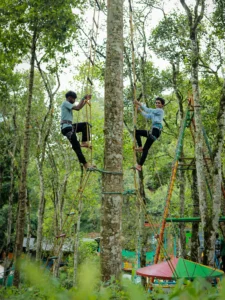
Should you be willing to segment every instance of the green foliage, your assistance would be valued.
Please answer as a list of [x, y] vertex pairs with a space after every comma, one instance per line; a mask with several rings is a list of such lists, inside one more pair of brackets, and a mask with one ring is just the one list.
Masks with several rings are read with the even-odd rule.
[[48, 299], [53, 300], [57, 299], [96, 300], [108, 300], [112, 299], [117, 300], [169, 300], [196, 300], [200, 299], [209, 300], [220, 300], [224, 299], [225, 291], [225, 281], [223, 280], [217, 287], [213, 287], [210, 283], [202, 279], [197, 279], [193, 282], [185, 280], [179, 280], [173, 289], [172, 287], [169, 292], [166, 293], [159, 288], [154, 288], [151, 293], [145, 291], [140, 285], [136, 285], [127, 280], [122, 280], [121, 284], [119, 283], [115, 283], [113, 280], [106, 285], [101, 284], [99, 268], [96, 264], [88, 261], [82, 265], [79, 271], [79, 282], [77, 287], [67, 290], [61, 286], [58, 280], [54, 278], [46, 271], [40, 268], [34, 264], [27, 261], [20, 264], [23, 277], [23, 283], [20, 289], [11, 288], [1, 289], [0, 292], [1, 299]]
[[212, 284], [211, 284], [203, 279], [199, 278], [191, 282], [184, 279], [179, 280], [175, 286], [171, 291], [171, 293], [162, 295], [157, 295], [155, 299], [164, 300], [174, 300], [178, 299], [182, 300], [189, 299], [187, 300], [204, 299], [211, 300], [218, 299], [218, 291], [216, 287], [212, 287]]
[[56, 50], [65, 53], [71, 50], [70, 42], [74, 35], [79, 17], [74, 15], [71, 8], [71, 5], [79, 7], [80, 1], [30, 1], [29, 4], [25, 2], [22, 3], [14, 1], [2, 1], [1, 7], [7, 17], [10, 25], [8, 29], [6, 26], [4, 33], [8, 36], [11, 32], [17, 32], [17, 47], [23, 51], [22, 53], [26, 53], [29, 49], [32, 34], [35, 30], [37, 32], [38, 50], [45, 49], [46, 53], [44, 60], [46, 61], [50, 58], [53, 58]]
[[225, 34], [224, 28], [225, 26], [225, 10], [224, 1], [222, 0], [216, 0], [215, 3], [216, 3], [216, 7], [213, 13], [213, 22], [215, 31], [214, 31], [219, 38], [220, 39], [224, 40]]
[[[27, 98], [28, 72], [15, 72], [15, 67], [26, 58], [30, 48], [32, 34], [35, 28], [38, 32], [37, 41], [37, 57], [42, 56], [42, 60], [49, 74], [45, 73], [52, 87], [55, 85], [55, 80], [48, 75], [57, 72], [60, 67], [67, 65], [66, 54], [78, 51], [76, 46], [72, 47], [74, 39], [81, 40], [77, 33], [77, 28], [82, 25], [81, 18], [87, 6], [87, 2], [73, 0], [59, 1], [22, 1], [3, 0], [0, 5], [1, 14], [0, 43], [0, 85], [1, 137], [0, 146], [3, 150], [0, 155], [1, 180], [1, 202], [0, 225], [1, 232], [6, 232], [8, 191], [10, 187], [9, 168], [14, 162], [14, 205], [13, 210], [15, 219], [18, 185], [18, 174], [20, 167], [21, 144], [25, 121], [25, 105]], [[175, 13], [166, 16], [153, 30], [148, 37], [139, 35], [136, 59], [137, 87], [137, 96], [144, 90], [146, 104], [151, 108], [156, 95], [164, 94], [168, 104], [165, 108], [165, 125], [159, 141], [155, 142], [150, 151], [144, 167], [144, 184], [147, 204], [146, 209], [154, 222], [160, 223], [174, 156], [180, 123], [179, 110], [173, 84], [173, 74], [171, 66], [160, 71], [147, 51], [146, 56], [139, 55], [145, 42], [164, 61], [180, 65], [177, 71], [177, 86], [185, 107], [187, 103], [186, 99], [191, 88], [190, 79], [189, 35], [186, 16]], [[53, 123], [48, 139], [43, 170], [46, 205], [43, 228], [44, 238], [50, 241], [54, 240], [58, 196], [63, 195], [64, 204], [62, 213], [63, 217], [71, 210], [76, 212], [65, 227], [69, 234], [73, 234], [78, 215], [76, 193], [79, 186], [80, 172], [78, 161], [67, 140], [60, 134], [59, 119], [60, 105], [64, 98], [64, 92], [60, 92], [56, 97], [53, 111]], [[221, 92], [222, 78], [216, 76], [211, 69], [216, 64], [217, 74], [222, 74], [224, 29], [224, 4], [222, 0], [216, 0], [211, 23], [205, 23], [200, 27], [199, 46], [201, 51], [200, 80], [202, 119], [212, 147], [217, 130], [216, 120]], [[38, 202], [40, 191], [36, 160], [40, 152], [37, 148], [37, 141], [49, 103], [41, 77], [35, 72], [32, 110], [30, 158], [28, 172], [28, 195], [31, 205], [31, 223], [32, 235], [36, 236]], [[97, 62], [92, 70], [94, 81], [92, 104], [93, 161], [99, 168], [103, 168], [104, 128], [104, 106], [102, 92], [104, 81], [104, 62]], [[133, 108], [131, 83], [127, 84], [130, 75], [131, 49], [126, 40], [126, 53], [124, 71], [124, 120], [127, 126], [124, 130], [123, 164], [124, 176], [124, 190], [134, 189], [133, 174], [130, 168], [133, 164], [132, 140], [133, 122]], [[100, 232], [101, 174], [92, 173], [83, 195], [83, 207], [81, 221], [81, 233]], [[124, 195], [122, 244], [125, 249], [135, 250], [137, 245], [136, 229], [138, 225], [137, 200], [134, 195]], [[92, 287], [89, 299], [108, 299], [112, 297], [119, 299], [144, 299], [148, 297], [156, 298], [155, 293], [146, 294], [136, 286], [124, 282], [124, 289], [112, 284], [109, 288], [102, 287], [98, 281], [99, 290]], [[83, 285], [78, 293], [76, 289], [73, 294], [69, 294], [59, 285], [69, 288], [72, 282], [72, 261], [69, 260], [69, 266], [60, 276], [60, 283], [51, 280], [51, 276], [44, 277], [51, 287], [53, 296], [58, 297], [86, 296]], [[43, 283], [39, 284], [32, 282], [19, 290], [7, 289], [8, 296], [17, 299], [47, 298], [50, 294]], [[178, 285], [168, 299], [194, 299], [211, 297], [202, 294], [209, 287], [197, 282], [186, 286]], [[79, 264], [87, 258], [98, 261], [99, 257], [95, 257], [95, 243], [80, 243], [79, 256]], [[79, 73], [75, 78], [76, 91], [80, 97], [85, 88], [87, 65], [84, 61], [79, 68]], [[179, 181], [177, 180], [174, 188], [170, 216], [179, 216]], [[194, 148], [191, 135], [185, 132], [184, 155], [194, 157]], [[185, 216], [192, 216], [190, 179], [186, 186]], [[147, 19], [137, 14], [136, 33]], [[74, 112], [74, 121], [86, 121], [84, 111], [79, 113]], [[145, 123], [139, 114], [137, 127], [150, 129], [150, 124]], [[14, 158], [10, 156], [13, 145], [16, 140], [18, 144]], [[145, 246], [153, 250], [155, 246], [150, 240]], [[52, 63], [60, 51], [62, 55], [57, 60], [58, 64]], [[222, 286], [220, 299], [225, 298], [225, 290]], [[90, 160], [89, 150], [83, 149], [85, 156]], [[4, 245], [5, 237], [2, 233], [0, 241]], [[174, 226], [173, 231], [178, 235], [178, 227]], [[86, 279], [83, 269], [79, 275]], [[31, 267], [41, 277], [38, 269]], [[149, 237], [154, 233], [148, 228]], [[89, 286], [90, 277], [84, 283]], [[65, 191], [62, 188], [66, 177]], [[206, 289], [197, 289], [196, 284]], [[87, 42], [83, 47], [87, 51]], [[212, 299], [215, 295], [210, 291]], [[168, 296], [160, 294], [161, 298]], [[224, 152], [222, 158], [224, 164]]]
[[97, 242], [93, 241], [86, 241], [81, 239], [79, 245], [79, 257], [81, 262], [83, 262], [88, 259], [89, 260], [95, 260], [96, 256], [96, 254], [98, 246]]
[[177, 15], [176, 13], [172, 13], [167, 17], [162, 20], [152, 32], [152, 34], [149, 45], [160, 58], [166, 59], [171, 62], [176, 61], [177, 59], [182, 61], [183, 58], [186, 57], [188, 50], [190, 50], [190, 45], [188, 31], [188, 25], [186, 17], [183, 15]]

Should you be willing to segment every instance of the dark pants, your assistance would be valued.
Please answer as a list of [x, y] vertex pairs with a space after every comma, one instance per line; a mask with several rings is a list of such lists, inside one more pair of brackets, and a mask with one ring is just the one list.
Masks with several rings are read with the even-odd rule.
[[215, 268], [220, 269], [220, 255], [215, 254], [214, 259]]
[[85, 164], [87, 163], [85, 158], [81, 150], [80, 144], [78, 140], [77, 139], [76, 133], [82, 132], [82, 142], [85, 142], [90, 140], [89, 128], [86, 122], [82, 122], [84, 123], [76, 123], [72, 125], [74, 126], [67, 127], [61, 130], [62, 134], [67, 137], [71, 144], [73, 149], [77, 155], [78, 159], [80, 163]]
[[147, 139], [143, 148], [143, 150], [141, 158], [139, 164], [142, 166], [144, 163], [147, 157], [148, 152], [150, 148], [156, 139], [158, 139], [161, 134], [161, 132], [158, 128], [154, 128], [153, 127], [152, 132], [150, 132], [146, 130], [136, 130], [136, 137], [137, 143], [139, 147], [142, 147], [141, 136], [143, 136], [147, 138]]
[[225, 271], [225, 256], [222, 256], [222, 269], [224, 273]]

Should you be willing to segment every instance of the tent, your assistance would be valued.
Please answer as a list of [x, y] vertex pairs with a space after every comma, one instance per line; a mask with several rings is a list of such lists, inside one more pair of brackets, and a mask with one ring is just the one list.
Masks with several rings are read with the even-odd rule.
[[163, 279], [175, 279], [182, 278], [193, 279], [199, 277], [210, 278], [223, 276], [224, 272], [220, 270], [210, 267], [203, 265], [181, 258], [172, 258], [171, 260], [165, 261], [158, 264], [153, 265], [142, 268], [139, 268], [136, 272], [136, 274], [142, 276], [147, 277], [151, 277]]
[[[124, 257], [128, 259], [130, 258], [131, 260], [132, 258], [135, 259], [137, 255], [137, 253], [136, 252], [127, 250], [122, 250], [122, 257]], [[155, 253], [156, 252], [152, 251], [150, 252], [146, 252], [146, 260], [149, 261], [153, 260]]]

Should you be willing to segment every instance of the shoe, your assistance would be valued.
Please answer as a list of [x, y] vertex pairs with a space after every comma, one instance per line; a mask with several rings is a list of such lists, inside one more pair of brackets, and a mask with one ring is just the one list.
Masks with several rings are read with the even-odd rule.
[[143, 152], [143, 147], [137, 147], [139, 148], [135, 148], [135, 151], [139, 152]]
[[88, 142], [83, 142], [79, 145], [82, 147], [89, 148], [91, 149], [92, 148], [92, 144], [91, 146]]
[[140, 165], [136, 165], [135, 168], [137, 171], [141, 172], [142, 170], [142, 166]]
[[88, 171], [89, 170], [93, 170], [97, 168], [95, 165], [91, 165], [88, 163], [87, 162], [84, 166], [84, 168]]

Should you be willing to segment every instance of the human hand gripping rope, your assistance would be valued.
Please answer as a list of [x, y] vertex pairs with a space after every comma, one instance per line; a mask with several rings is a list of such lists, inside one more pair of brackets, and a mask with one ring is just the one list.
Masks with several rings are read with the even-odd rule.
[[[87, 104], [87, 105], [91, 106], [90, 100], [91, 100], [92, 95], [89, 94], [88, 96], [88, 94], [86, 95], [82, 98], [83, 104], [83, 105]], [[92, 149], [92, 144], [91, 146], [89, 142], [81, 142], [80, 145], [82, 147]], [[84, 165], [84, 166], [86, 169], [88, 168]]]
[[90, 107], [91, 105], [91, 104], [89, 100], [91, 100], [92, 95], [85, 95], [82, 99], [84, 103], [89, 105]]

